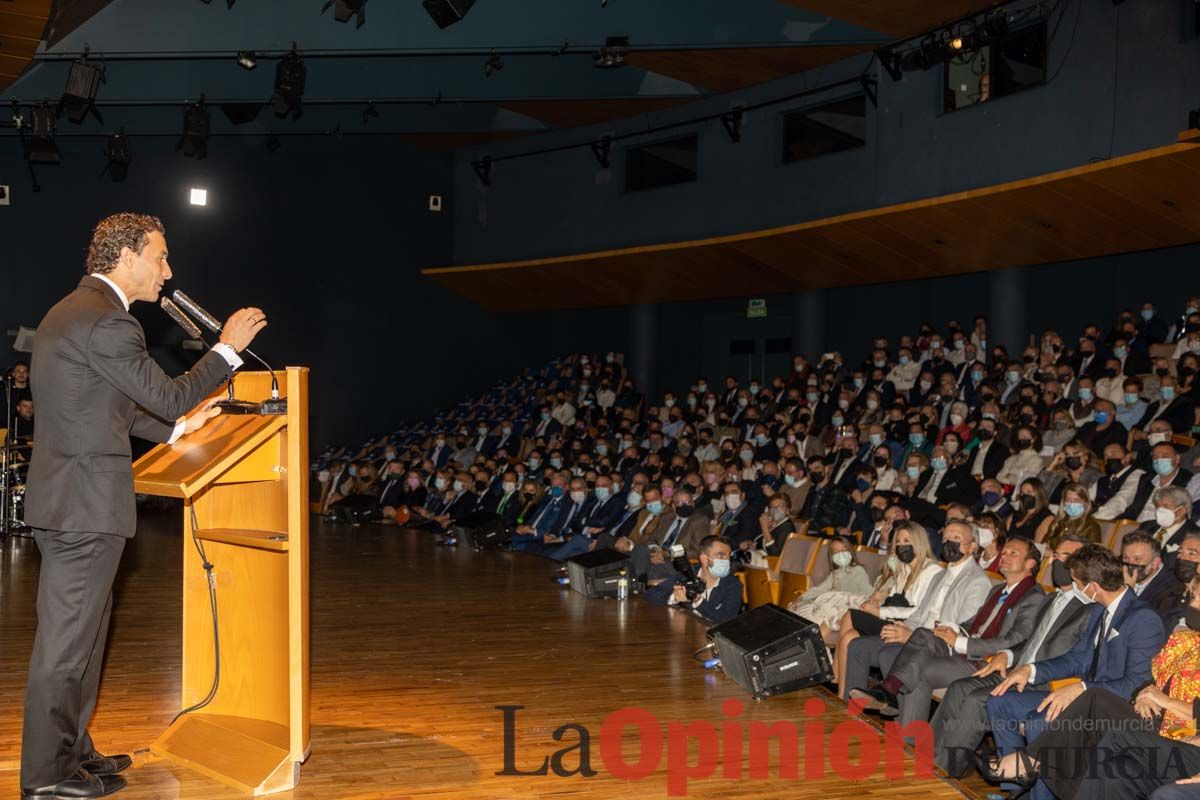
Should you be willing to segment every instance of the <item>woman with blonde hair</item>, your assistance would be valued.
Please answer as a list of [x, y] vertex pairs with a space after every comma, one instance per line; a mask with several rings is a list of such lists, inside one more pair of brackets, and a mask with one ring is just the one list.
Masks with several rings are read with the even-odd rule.
[[1050, 506], [1055, 507], [1060, 504], [1063, 491], [1068, 484], [1078, 484], [1090, 490], [1102, 475], [1101, 462], [1090, 450], [1077, 439], [1073, 439], [1064, 445], [1061, 451], [1055, 455], [1048, 467], [1037, 476], [1044, 484]]
[[1074, 534], [1096, 543], [1100, 543], [1100, 530], [1098, 522], [1092, 517], [1093, 506], [1087, 488], [1077, 483], [1068, 483], [1063, 489], [1061, 502], [1056, 516], [1045, 519], [1036, 534], [1035, 540], [1043, 554], [1054, 551], [1062, 538], [1068, 534]]
[[843, 677], [850, 643], [860, 635], [853, 623], [853, 611], [857, 610], [887, 621], [904, 620], [911, 614], [924, 597], [933, 579], [942, 569], [937, 557], [931, 552], [928, 536], [924, 528], [916, 523], [905, 521], [896, 526], [891, 538], [890, 554], [873, 593], [856, 609], [852, 607], [845, 612], [838, 627], [840, 633], [836, 648], [834, 663], [839, 696], [844, 697]]

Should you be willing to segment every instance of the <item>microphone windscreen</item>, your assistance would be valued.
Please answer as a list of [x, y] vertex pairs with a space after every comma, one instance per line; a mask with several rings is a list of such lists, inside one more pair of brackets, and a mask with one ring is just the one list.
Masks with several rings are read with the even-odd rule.
[[186, 316], [183, 312], [171, 299], [164, 296], [161, 299], [160, 304], [164, 311], [182, 328], [194, 339], [200, 338], [201, 332], [194, 322]]
[[221, 323], [182, 291], [177, 289], [172, 294], [175, 302], [211, 331], [219, 333], [222, 329]]

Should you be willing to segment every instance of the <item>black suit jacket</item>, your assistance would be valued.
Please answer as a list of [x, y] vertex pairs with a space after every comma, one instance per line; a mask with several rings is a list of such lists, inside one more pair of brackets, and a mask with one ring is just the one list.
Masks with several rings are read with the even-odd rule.
[[38, 429], [27, 484], [25, 521], [34, 528], [103, 533], [132, 537], [137, 527], [129, 435], [157, 442], [168, 441], [178, 418], [194, 408], [231, 375], [231, 368], [218, 352], [208, 351], [185, 376], [171, 379], [148, 354], [142, 327], [124, 307], [114, 290], [101, 279], [86, 275], [75, 290], [48, 311], [36, 330], [31, 365], [31, 384], [37, 407]]
[[1185, 395], [1177, 395], [1167, 406], [1161, 414], [1155, 417], [1161, 402], [1148, 406], [1142, 418], [1135, 427], [1142, 429], [1146, 428], [1155, 418], [1167, 421], [1171, 426], [1173, 432], [1188, 435], [1194, 423], [1195, 411], [1195, 405], [1192, 400]]

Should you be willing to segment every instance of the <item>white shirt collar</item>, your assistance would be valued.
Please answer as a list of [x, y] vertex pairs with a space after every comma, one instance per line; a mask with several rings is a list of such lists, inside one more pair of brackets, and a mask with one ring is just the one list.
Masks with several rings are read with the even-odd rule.
[[1128, 587], [1124, 586], [1121, 591], [1106, 607], [1106, 611], [1108, 615], [1108, 618], [1110, 626], [1117, 609], [1126, 592], [1128, 591]]
[[948, 565], [947, 570], [947, 578], [952, 579], [974, 562], [972, 558], [965, 558], [957, 564]]
[[110, 286], [115, 292], [123, 305], [125, 310], [129, 311], [130, 307], [130, 303], [127, 297], [121, 288], [113, 281], [105, 275], [97, 273], [93, 273], [93, 277], [101, 280]]

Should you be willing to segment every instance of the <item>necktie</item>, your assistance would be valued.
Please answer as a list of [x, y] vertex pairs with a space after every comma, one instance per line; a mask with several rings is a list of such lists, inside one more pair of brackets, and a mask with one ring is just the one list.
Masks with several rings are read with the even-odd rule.
[[567, 518], [564, 521], [560, 529], [560, 531], [564, 532], [569, 530], [570, 523], [578, 507], [574, 502], [570, 507]]
[[1094, 680], [1096, 675], [1101, 652], [1107, 638], [1107, 632], [1109, 617], [1109, 613], [1106, 607], [1103, 613], [1100, 625], [1098, 637], [1090, 666], [1087, 674], [1084, 680], [1089, 681]]
[[970, 631], [971, 635], [979, 636], [989, 628], [996, 616], [1002, 609], [1009, 595], [1009, 591], [1007, 588], [1000, 593], [995, 602], [987, 617], [978, 628]]
[[673, 545], [683, 522], [683, 518], [677, 518], [671, 527], [663, 541], [662, 549], [669, 550]]
[[508, 502], [515, 493], [504, 496], [501, 501], [497, 509], [497, 514], [501, 514]]

